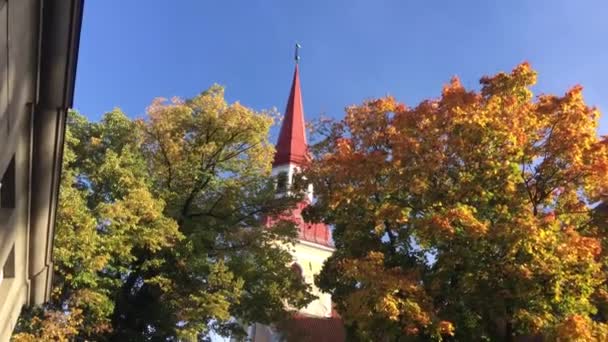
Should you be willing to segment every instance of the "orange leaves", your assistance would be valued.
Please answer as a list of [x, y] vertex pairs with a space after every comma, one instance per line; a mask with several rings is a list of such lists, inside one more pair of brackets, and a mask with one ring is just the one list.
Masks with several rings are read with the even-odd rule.
[[[325, 142], [325, 157], [312, 163], [308, 177], [314, 184], [318, 197], [317, 208], [327, 222], [336, 226], [335, 238], [341, 255], [358, 271], [371, 262], [371, 251], [382, 251], [385, 262], [400, 271], [383, 277], [363, 277], [366, 291], [339, 289], [356, 296], [360, 303], [372, 297], [379, 315], [366, 314], [392, 322], [397, 312], [415, 316], [402, 299], [387, 292], [374, 293], [374, 289], [386, 289], [385, 280], [409, 279], [413, 271], [426, 270], [422, 283], [432, 299], [442, 304], [436, 315], [453, 322], [458, 340], [476, 340], [481, 334], [495, 336], [483, 322], [510, 321], [523, 332], [550, 331], [562, 318], [577, 314], [590, 315], [595, 310], [589, 298], [606, 277], [603, 245], [606, 217], [596, 217], [588, 204], [608, 197], [608, 143], [595, 135], [599, 112], [585, 103], [581, 86], [574, 86], [561, 96], [542, 95], [534, 99], [530, 88], [538, 77], [529, 64], [523, 63], [512, 70], [481, 79], [482, 91], [467, 91], [456, 77], [443, 88], [440, 97], [424, 100], [414, 108], [406, 108], [391, 97], [367, 101], [358, 106], [348, 107], [345, 119], [337, 125], [333, 136]], [[404, 332], [422, 335], [422, 327], [403, 325]], [[375, 273], [388, 271], [375, 264]]]
[[599, 239], [583, 236], [571, 227], [565, 229], [565, 240], [562, 250], [558, 249], [559, 252], [576, 258], [582, 261], [591, 261], [599, 256], [602, 250], [601, 243]]
[[474, 92], [468, 92], [462, 85], [458, 77], [454, 77], [450, 80], [450, 84], [444, 86], [442, 91], [441, 102], [443, 107], [450, 108], [449, 113], [454, 115], [466, 115], [466, 111], [476, 104], [480, 99], [479, 95]]
[[560, 324], [557, 329], [557, 335], [560, 336], [559, 339], [565, 341], [593, 341], [589, 319], [580, 315], [574, 315], [569, 317]]
[[439, 330], [439, 332], [443, 335], [453, 336], [455, 332], [455, 328], [453, 324], [451, 322], [445, 321], [441, 321], [438, 326]]
[[557, 325], [555, 332], [555, 341], [564, 342], [568, 341], [583, 342], [595, 342], [606, 341], [608, 338], [608, 326], [604, 323], [593, 321], [588, 317], [576, 314], [568, 317]]
[[352, 151], [352, 144], [350, 139], [345, 138], [341, 138], [336, 141], [336, 149], [338, 153], [345, 156], [349, 155]]
[[429, 240], [437, 242], [441, 241], [446, 242], [450, 240], [457, 235], [461, 237], [472, 238], [479, 238], [486, 234], [489, 228], [488, 223], [480, 220], [475, 216], [475, 208], [464, 205], [458, 205], [452, 208], [442, 209], [437, 211], [426, 218], [422, 219], [419, 224], [420, 231], [419, 236], [425, 240]]
[[605, 175], [608, 174], [608, 140], [603, 136], [599, 141], [595, 141], [590, 147], [589, 151], [585, 154], [586, 160], [585, 170], [590, 176], [584, 180], [586, 181], [584, 185], [586, 194], [590, 197], [592, 201], [603, 200], [608, 194], [608, 177]]
[[488, 229], [488, 224], [481, 221], [475, 217], [475, 208], [468, 206], [459, 206], [448, 211], [448, 217], [450, 217], [452, 222], [454, 222], [462, 227], [463, 230], [469, 234], [474, 237], [482, 235], [486, 233]]
[[452, 77], [452, 78], [449, 85], [445, 85], [443, 88], [442, 93], [442, 97], [446, 97], [450, 95], [451, 94], [458, 94], [458, 95], [464, 92], [464, 88], [461, 83], [459, 78], [457, 77]]
[[543, 221], [547, 223], [551, 223], [555, 221], [556, 217], [556, 215], [554, 211], [552, 211], [550, 212], [545, 214], [543, 218]]
[[445, 234], [451, 237], [455, 232], [455, 230], [453, 226], [452, 227], [452, 223], [448, 218], [435, 215], [431, 217], [429, 224], [429, 228], [432, 229], [436, 229], [441, 233]]

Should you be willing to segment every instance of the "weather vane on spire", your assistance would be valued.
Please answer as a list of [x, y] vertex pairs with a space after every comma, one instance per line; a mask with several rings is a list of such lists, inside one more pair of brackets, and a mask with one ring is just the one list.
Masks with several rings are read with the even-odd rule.
[[302, 46], [298, 43], [296, 43], [295, 46], [295, 59], [296, 63], [298, 63], [300, 59], [299, 50]]

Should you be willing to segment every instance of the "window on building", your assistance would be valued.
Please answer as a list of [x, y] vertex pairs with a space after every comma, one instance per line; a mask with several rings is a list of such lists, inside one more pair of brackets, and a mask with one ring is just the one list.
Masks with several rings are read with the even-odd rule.
[[[2, 177], [0, 180], [0, 234], [5, 227], [6, 221], [10, 214], [10, 209], [13, 209], [15, 205], [15, 169], [14, 156], [6, 170], [2, 173]], [[15, 266], [14, 263], [14, 244], [8, 256], [5, 261], [0, 260], [0, 284], [5, 279], [14, 277]]]
[[15, 161], [13, 157], [8, 167], [4, 173], [0, 182], [0, 209], [10, 209], [14, 208], [15, 204]]
[[279, 193], [283, 193], [287, 191], [288, 176], [287, 172], [280, 172], [277, 176], [277, 192]]
[[15, 250], [14, 243], [9, 254], [3, 266], [0, 270], [0, 276], [1, 274], [3, 279], [12, 278], [15, 276], [15, 260], [14, 253], [15, 255], [14, 248]]
[[[5, 279], [15, 278], [15, 260], [14, 243], [9, 254], [6, 260], [0, 269], [0, 285], [2, 284]], [[0, 297], [6, 294], [4, 293], [0, 293]], [[0, 292], [6, 291], [1, 288], [0, 288]], [[1, 297], [0, 300], [2, 299]]]
[[302, 269], [297, 263], [293, 263], [291, 266], [291, 269], [296, 275], [300, 281], [304, 282], [303, 270]]

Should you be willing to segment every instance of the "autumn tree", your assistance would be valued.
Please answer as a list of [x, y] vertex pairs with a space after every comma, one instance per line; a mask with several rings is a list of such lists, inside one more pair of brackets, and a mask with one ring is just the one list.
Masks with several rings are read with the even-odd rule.
[[343, 120], [322, 125], [323, 139], [314, 147], [315, 159], [306, 172], [306, 179], [314, 184], [318, 200], [306, 213], [308, 218], [333, 225], [337, 251], [326, 263], [317, 284], [330, 293], [355, 340], [371, 341], [422, 340], [513, 340], [518, 337], [538, 335], [571, 341], [605, 341], [608, 337], [606, 323], [606, 216], [600, 217], [593, 206], [604, 199], [608, 177], [608, 153], [606, 141], [596, 135], [599, 111], [584, 104], [581, 86], [570, 88], [563, 96], [541, 95], [534, 97], [530, 89], [536, 80], [536, 73], [525, 62], [510, 72], [482, 78], [480, 91], [466, 90], [456, 77], [444, 87], [440, 97], [424, 101], [411, 109], [390, 97], [366, 101], [360, 105], [348, 107]]
[[155, 100], [149, 108], [145, 119], [131, 120], [118, 109], [107, 113], [99, 123], [90, 122], [76, 112], [69, 115], [54, 251], [55, 270], [53, 298], [47, 306], [23, 313], [16, 340], [207, 340], [210, 330], [223, 336], [243, 334], [242, 323], [257, 322], [268, 323], [287, 317], [286, 305], [301, 307], [312, 299], [307, 285], [301, 283], [289, 269], [291, 255], [276, 243], [289, 244], [295, 236], [294, 226], [281, 222], [272, 231], [263, 226], [261, 217], [282, 211], [294, 204], [297, 198], [276, 200], [270, 173], [273, 149], [268, 140], [268, 132], [273, 122], [272, 113], [254, 111], [238, 103], [226, 104], [222, 87], [214, 86], [192, 99]]

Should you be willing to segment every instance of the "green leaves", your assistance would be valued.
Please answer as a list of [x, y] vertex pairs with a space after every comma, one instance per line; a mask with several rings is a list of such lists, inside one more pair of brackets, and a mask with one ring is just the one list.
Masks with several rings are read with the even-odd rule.
[[[44, 311], [36, 314], [41, 323], [22, 337], [39, 338], [45, 335], [45, 327], [63, 326], [65, 338], [128, 340], [180, 338], [194, 340], [208, 334], [210, 328], [221, 334], [243, 334], [242, 328], [234, 323], [235, 316], [245, 322], [255, 321], [268, 323], [287, 316], [286, 304], [293, 308], [302, 307], [312, 299], [308, 288], [291, 274], [291, 254], [277, 242], [288, 244], [295, 235], [293, 227], [284, 224], [270, 231], [262, 223], [262, 217], [283, 211], [294, 204], [297, 198], [275, 199], [270, 172], [273, 150], [268, 140], [268, 132], [274, 120], [270, 113], [256, 112], [238, 103], [226, 104], [223, 88], [214, 86], [192, 99], [153, 100], [145, 119], [131, 120], [118, 109], [105, 114], [100, 122], [93, 124], [77, 113], [70, 112], [55, 243], [55, 296]], [[77, 312], [79, 316], [68, 326], [59, 324], [59, 320]]]

